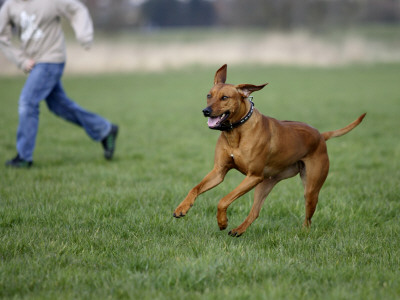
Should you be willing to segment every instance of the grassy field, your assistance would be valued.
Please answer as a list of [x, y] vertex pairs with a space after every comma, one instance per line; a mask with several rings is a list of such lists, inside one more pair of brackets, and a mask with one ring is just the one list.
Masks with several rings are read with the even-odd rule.
[[330, 174], [321, 192], [319, 204], [310, 231], [301, 228], [304, 216], [303, 189], [298, 177], [280, 183], [272, 192], [265, 203], [260, 216], [241, 238], [231, 238], [227, 232], [241, 223], [250, 210], [253, 193], [247, 194], [232, 204], [228, 211], [229, 225], [227, 231], [219, 231], [215, 218], [217, 202], [243, 179], [242, 175], [232, 170], [221, 185], [201, 196], [185, 219], [172, 218], [173, 210], [211, 168], [217, 132], [208, 130], [202, 111], [217, 65], [213, 68], [193, 67], [187, 70], [157, 73], [91, 76], [65, 76], [64, 85], [70, 96], [86, 108], [99, 113], [121, 126], [115, 160], [110, 162], [103, 160], [101, 146], [91, 141], [82, 130], [55, 117], [41, 103], [41, 119], [33, 167], [29, 170], [7, 170], [2, 162], [15, 155], [15, 135], [17, 124], [17, 101], [24, 77], [0, 79], [0, 299], [185, 299], [297, 299], [400, 299], [400, 293], [400, 173], [399, 169], [400, 155], [399, 123], [400, 111], [399, 65], [370, 65], [335, 68], [308, 68], [237, 66], [228, 70], [228, 82], [261, 84], [269, 81], [269, 86], [253, 95], [256, 106], [264, 114], [281, 119], [304, 121], [323, 131], [341, 128], [365, 112], [369, 113], [363, 123], [348, 135], [328, 142], [331, 164]]

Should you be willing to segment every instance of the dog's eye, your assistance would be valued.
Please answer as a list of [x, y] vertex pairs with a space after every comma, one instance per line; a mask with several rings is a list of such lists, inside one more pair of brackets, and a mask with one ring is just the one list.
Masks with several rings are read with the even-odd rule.
[[211, 94], [207, 94], [207, 98], [210, 99], [211, 98]]
[[220, 99], [222, 100], [226, 100], [230, 98], [228, 96], [224, 96]]

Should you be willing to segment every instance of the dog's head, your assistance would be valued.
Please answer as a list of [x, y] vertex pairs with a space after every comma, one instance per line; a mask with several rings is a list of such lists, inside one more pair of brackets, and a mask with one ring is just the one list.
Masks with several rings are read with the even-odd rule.
[[218, 129], [238, 121], [247, 113], [245, 102], [252, 92], [260, 90], [268, 83], [259, 86], [248, 84], [244, 84], [234, 85], [225, 83], [227, 74], [227, 65], [225, 64], [215, 73], [214, 84], [207, 96], [207, 106], [203, 111], [204, 116], [208, 118], [208, 126], [212, 129]]

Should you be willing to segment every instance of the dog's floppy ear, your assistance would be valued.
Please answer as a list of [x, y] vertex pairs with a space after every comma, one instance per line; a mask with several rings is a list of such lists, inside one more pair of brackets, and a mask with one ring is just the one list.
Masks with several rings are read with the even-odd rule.
[[253, 92], [260, 90], [265, 87], [268, 83], [264, 83], [266, 84], [258, 85], [259, 86], [248, 84], [240, 84], [235, 86], [236, 89], [245, 96], [248, 97]]
[[219, 69], [218, 69], [215, 75], [214, 81], [214, 85], [221, 83], [225, 83], [227, 75], [227, 64], [225, 64]]

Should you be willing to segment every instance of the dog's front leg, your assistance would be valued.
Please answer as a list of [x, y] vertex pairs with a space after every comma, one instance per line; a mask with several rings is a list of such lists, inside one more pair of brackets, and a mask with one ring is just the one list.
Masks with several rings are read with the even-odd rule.
[[185, 216], [191, 207], [193, 206], [196, 199], [199, 195], [216, 186], [222, 182], [228, 170], [215, 167], [208, 175], [206, 175], [203, 179], [198, 185], [191, 189], [186, 197], [175, 210], [173, 216], [179, 218]]
[[228, 222], [227, 216], [226, 212], [230, 204], [238, 198], [246, 193], [256, 186], [259, 183], [263, 180], [262, 176], [251, 175], [247, 175], [245, 179], [231, 192], [219, 201], [218, 205], [217, 218], [218, 225], [221, 231], [227, 228]]

